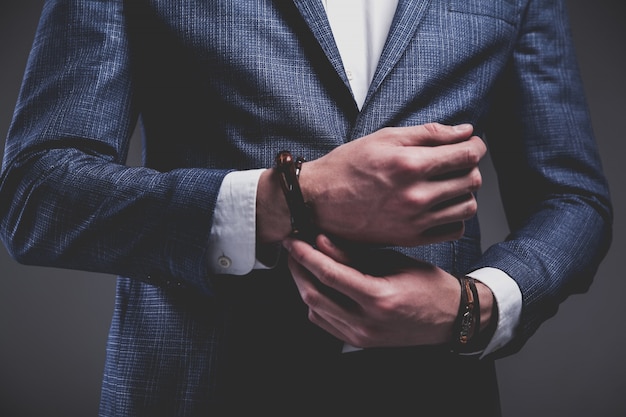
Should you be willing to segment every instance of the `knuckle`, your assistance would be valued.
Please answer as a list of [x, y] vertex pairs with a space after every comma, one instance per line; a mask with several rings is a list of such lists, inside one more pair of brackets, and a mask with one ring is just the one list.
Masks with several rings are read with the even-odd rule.
[[479, 149], [481, 157], [486, 155], [486, 154], [488, 150], [486, 143], [481, 139], [477, 137], [477, 141], [479, 145]]
[[390, 141], [394, 142], [402, 138], [403, 137], [403, 133], [397, 128], [391, 127], [382, 127], [378, 132], [381, 136], [383, 138], [386, 140], [390, 140]]
[[320, 297], [318, 293], [311, 291], [303, 291], [301, 294], [302, 299], [305, 304], [310, 308], [309, 312], [309, 316], [312, 314], [314, 309], [316, 308], [320, 301]]
[[324, 284], [331, 287], [335, 287], [338, 280], [335, 269], [329, 265], [325, 265], [327, 266], [322, 267], [317, 275], [317, 279]]
[[411, 211], [422, 211], [423, 208], [429, 206], [430, 202], [430, 196], [420, 188], [416, 188], [414, 191], [405, 195], [406, 202], [410, 207], [415, 208]]
[[483, 181], [483, 179], [479, 169], [475, 169], [471, 171], [470, 176], [471, 191], [475, 191], [479, 189], [482, 185]]
[[289, 254], [289, 257], [293, 259], [296, 263], [301, 264], [306, 260], [306, 256], [296, 247], [294, 247]]
[[477, 165], [484, 156], [487, 150], [485, 143], [481, 140], [477, 138], [476, 140], [465, 142], [467, 145], [466, 149], [466, 153], [467, 163], [471, 165]]
[[380, 173], [388, 172], [393, 175], [397, 171], [402, 169], [404, 162], [401, 153], [391, 153], [385, 155], [381, 158], [376, 158], [373, 167], [375, 169]]
[[315, 324], [318, 323], [318, 315], [311, 309], [309, 309], [308, 312], [308, 319], [310, 322]]
[[387, 126], [384, 127], [379, 130], [386, 135], [394, 137], [402, 135], [399, 129], [393, 127]]
[[466, 153], [465, 157], [466, 159], [466, 163], [469, 165], [474, 166], [478, 164], [481, 158], [479, 151], [476, 147], [472, 146], [468, 146], [466, 149]]
[[477, 213], [478, 209], [478, 205], [476, 200], [473, 196], [466, 204], [465, 211], [465, 219], [468, 219], [472, 217]]
[[432, 123], [427, 123], [423, 125], [424, 129], [429, 133], [433, 135], [434, 135], [438, 134], [441, 130], [441, 125], [438, 124], [438, 123], [430, 122]]
[[396, 311], [396, 306], [391, 297], [385, 296], [379, 297], [373, 301], [374, 307], [375, 310], [380, 317], [389, 317], [392, 313]]

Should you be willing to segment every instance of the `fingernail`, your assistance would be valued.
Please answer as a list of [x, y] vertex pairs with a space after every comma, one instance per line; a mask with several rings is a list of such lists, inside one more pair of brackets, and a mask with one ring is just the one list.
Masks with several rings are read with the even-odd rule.
[[289, 238], [287, 238], [282, 241], [282, 246], [289, 252], [291, 252], [293, 244], [293, 240]]
[[473, 131], [473, 127], [472, 125], [468, 123], [463, 123], [465, 124], [461, 124], [453, 126], [453, 129], [456, 131], [466, 131], [472, 129]]
[[318, 239], [320, 239], [327, 245], [333, 247], [335, 247], [335, 245], [333, 241], [327, 236], [323, 234], [319, 234], [321, 235], [318, 235]]

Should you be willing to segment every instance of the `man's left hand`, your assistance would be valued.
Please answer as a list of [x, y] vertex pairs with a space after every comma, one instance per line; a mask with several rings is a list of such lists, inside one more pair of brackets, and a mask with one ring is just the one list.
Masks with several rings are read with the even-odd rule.
[[[391, 265], [393, 269], [378, 275], [359, 272], [356, 259], [351, 259], [349, 254], [332, 243], [328, 237], [321, 235], [316, 240], [317, 249], [304, 242], [292, 239], [285, 240], [284, 245], [289, 252], [289, 267], [302, 298], [309, 308], [309, 318], [312, 322], [343, 341], [353, 346], [366, 348], [371, 347], [431, 345], [446, 343], [452, 339], [452, 327], [458, 312], [460, 297], [460, 287], [457, 279], [440, 268], [427, 263], [418, 261], [391, 250], [374, 251], [377, 257], [366, 260], [373, 265]], [[328, 293], [328, 288], [339, 297]]]

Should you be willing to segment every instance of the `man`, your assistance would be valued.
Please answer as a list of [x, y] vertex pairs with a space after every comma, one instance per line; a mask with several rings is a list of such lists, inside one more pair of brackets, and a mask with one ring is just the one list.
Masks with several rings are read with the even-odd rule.
[[[517, 351], [570, 293], [585, 292], [610, 242], [611, 212], [608, 192], [593, 139], [561, 1], [374, 1], [119, 2], [47, 1], [7, 142], [0, 189], [3, 238], [12, 254], [20, 262], [111, 273], [120, 275], [103, 385], [101, 415], [236, 415], [249, 408], [297, 415], [372, 412], [419, 415], [499, 415], [494, 359]], [[474, 193], [480, 186], [478, 163], [486, 150], [480, 136], [489, 143], [511, 229], [510, 237], [481, 254]], [[139, 116], [144, 134], [144, 168], [124, 167], [129, 137]], [[306, 160], [296, 168], [294, 157]]]

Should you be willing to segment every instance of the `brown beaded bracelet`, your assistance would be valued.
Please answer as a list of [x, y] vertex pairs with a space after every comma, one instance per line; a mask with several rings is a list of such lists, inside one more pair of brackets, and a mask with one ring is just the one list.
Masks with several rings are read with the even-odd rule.
[[311, 242], [315, 235], [309, 207], [304, 200], [299, 183], [299, 175], [305, 160], [300, 157], [294, 159], [292, 155], [289, 151], [280, 151], [276, 157], [276, 168], [280, 175], [280, 179], [281, 187], [285, 196], [290, 213], [290, 219], [292, 231], [292, 236]]
[[474, 278], [464, 276], [457, 276], [461, 287], [461, 299], [457, 316], [453, 329], [454, 333], [453, 347], [452, 350], [459, 352], [467, 351], [471, 342], [478, 334], [480, 330], [480, 307], [477, 289]]

